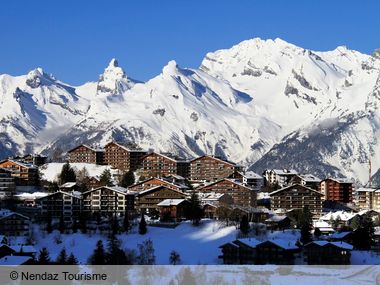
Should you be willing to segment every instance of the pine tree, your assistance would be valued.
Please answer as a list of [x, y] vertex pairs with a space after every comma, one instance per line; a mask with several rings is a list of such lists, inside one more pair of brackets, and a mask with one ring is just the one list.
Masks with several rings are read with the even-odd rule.
[[360, 223], [361, 223], [359, 215], [355, 215], [357, 216], [353, 216], [355, 217], [351, 220], [350, 227], [354, 230], [358, 229], [360, 227]]
[[141, 265], [154, 265], [155, 263], [155, 259], [153, 243], [150, 239], [149, 239], [140, 244], [138, 244], [139, 254], [139, 255], [137, 258], [138, 264]]
[[110, 171], [107, 167], [107, 169], [105, 169], [102, 173], [100, 177], [100, 184], [104, 186], [111, 186], [112, 184], [112, 176]]
[[78, 263], [78, 262], [76, 258], [73, 254], [74, 253], [71, 253], [67, 260], [66, 264], [69, 265], [77, 265]]
[[119, 225], [116, 215], [112, 218], [111, 225], [111, 235], [114, 236], [119, 233]]
[[353, 244], [356, 249], [366, 250], [370, 249], [373, 242], [374, 232], [375, 232], [374, 227], [374, 225], [372, 219], [365, 215], [359, 227], [354, 231], [353, 236]]
[[249, 232], [250, 228], [248, 219], [247, 215], [243, 215], [245, 216], [242, 216], [240, 223], [240, 230], [243, 235], [247, 235]]
[[198, 226], [201, 219], [203, 215], [203, 211], [200, 204], [199, 198], [196, 192], [194, 190], [192, 193], [189, 201], [190, 203], [189, 207], [187, 211], [187, 215], [186, 215], [188, 219], [192, 220], [193, 224], [193, 225]]
[[147, 232], [147, 226], [143, 212], [141, 215], [141, 219], [139, 225], [139, 234], [141, 235], [145, 235]]
[[319, 238], [321, 235], [322, 234], [319, 228], [315, 228], [314, 233], [315, 238], [318, 239], [319, 239]]
[[169, 258], [169, 263], [172, 265], [177, 265], [181, 263], [181, 261], [179, 253], [173, 250], [174, 251], [171, 251]]
[[124, 214], [123, 224], [123, 228], [125, 232], [128, 232], [130, 228], [131, 224], [130, 226], [129, 214], [127, 209]]
[[38, 262], [39, 265], [48, 265], [50, 264], [50, 260], [49, 253], [47, 249], [47, 247], [46, 249], [45, 247], [41, 249], [39, 253]]
[[87, 220], [88, 216], [82, 213], [79, 217], [79, 227], [80, 229], [83, 234], [87, 233]]
[[67, 263], [67, 256], [65, 248], [63, 248], [57, 258], [56, 263], [59, 265], [66, 265]]
[[96, 245], [96, 247], [92, 255], [89, 260], [89, 263], [92, 265], [104, 265], [105, 263], [105, 253], [103, 244], [102, 240], [99, 240]]
[[303, 209], [301, 216], [301, 221], [300, 219], [301, 225], [301, 238], [300, 240], [303, 245], [307, 244], [308, 243], [312, 240], [311, 237], [312, 219], [312, 215], [307, 206], [306, 205]]
[[50, 193], [54, 193], [58, 191], [59, 190], [59, 186], [57, 182], [49, 182], [48, 188], [48, 192]]
[[135, 177], [133, 172], [132, 171], [128, 171], [123, 174], [120, 180], [119, 186], [125, 187], [126, 188], [134, 184], [135, 182]]
[[69, 162], [66, 162], [63, 166], [61, 172], [59, 176], [60, 184], [63, 184], [69, 182], [76, 182], [76, 175], [74, 169], [70, 166]]
[[111, 236], [109, 240], [108, 239], [108, 244], [107, 251], [105, 259], [107, 265], [126, 265], [130, 264], [127, 259], [127, 257], [125, 253], [121, 248], [121, 244], [119, 240], [114, 236]]

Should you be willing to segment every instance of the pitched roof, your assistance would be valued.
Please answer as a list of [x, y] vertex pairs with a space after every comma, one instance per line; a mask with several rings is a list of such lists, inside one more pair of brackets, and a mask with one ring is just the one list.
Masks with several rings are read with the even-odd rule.
[[336, 181], [336, 182], [344, 184], [342, 183], [348, 183], [352, 184], [352, 182], [347, 178], [334, 178], [330, 177], [325, 179], [322, 181], [331, 180]]
[[75, 182], [67, 182], [59, 186], [61, 188], [71, 188], [77, 185], [77, 183]]
[[0, 259], [0, 265], [20, 265], [24, 264], [33, 258], [29, 257], [30, 256], [4, 256], [4, 257]]
[[233, 242], [233, 243], [237, 242], [237, 241], [242, 243], [252, 248], [256, 248], [257, 245], [263, 242], [261, 241], [260, 241], [254, 238], [241, 238], [243, 239], [238, 239]]
[[19, 213], [11, 211], [7, 209], [0, 209], [0, 220], [11, 216], [14, 215], [16, 215], [24, 219], [28, 219], [29, 221], [29, 217], [23, 215]]
[[330, 245], [336, 246], [336, 247], [348, 250], [352, 250], [353, 248], [354, 247], [350, 244], [345, 242], [338, 241], [340, 242], [331, 242], [323, 240], [319, 240], [321, 241], [313, 241], [305, 245], [307, 247], [312, 244], [315, 244], [319, 246], [324, 247]]
[[177, 162], [177, 160], [175, 160], [175, 159], [163, 154], [155, 152], [151, 152], [142, 157], [142, 159], [143, 159], [151, 155], [157, 155], [162, 157], [166, 159], [168, 159], [174, 162]]
[[74, 198], [81, 199], [82, 197], [82, 193], [77, 191], [67, 192], [60, 190], [59, 190], [55, 192], [47, 195], [45, 196], [39, 197], [35, 199], [38, 200], [42, 200], [46, 198], [54, 195], [61, 194], [70, 196]]
[[190, 163], [191, 163], [197, 160], [207, 157], [221, 162], [232, 165], [233, 166], [237, 165], [236, 164], [236, 163], [221, 159], [214, 156], [208, 155], [204, 155], [199, 157], [198, 157], [191, 160], [190, 159]]
[[329, 238], [336, 239], [340, 239], [344, 238], [349, 235], [353, 233], [349, 231], [345, 231], [343, 232], [336, 232], [330, 235]]
[[241, 174], [247, 178], [252, 179], [262, 179], [264, 178], [260, 175], [252, 171], [248, 171], [244, 173]]
[[151, 177], [151, 178], [145, 180], [141, 182], [139, 182], [128, 187], [129, 188], [133, 188], [137, 186], [148, 182], [149, 181], [154, 180], [158, 180], [166, 184], [168, 184], [174, 186], [178, 188], [184, 189], [188, 189], [189, 187], [185, 185], [171, 182], [164, 179], [155, 177]]
[[174, 191], [183, 195], [186, 196], [186, 194], [181, 191], [175, 189], [169, 188], [164, 185], [160, 185], [153, 187], [139, 192], [135, 195], [140, 196], [147, 193], [157, 190], [161, 188], [165, 188], [171, 191]]
[[355, 217], [358, 213], [342, 211], [338, 211], [334, 212], [330, 212], [320, 217], [320, 220], [326, 221], [330, 221], [331, 219], [335, 220], [339, 217], [341, 221], [348, 221]]
[[31, 164], [23, 163], [19, 161], [10, 159], [7, 159], [0, 161], [0, 163], [8, 161], [12, 162], [22, 167], [26, 168], [37, 169], [37, 167], [35, 165]]
[[105, 145], [105, 149], [108, 145], [113, 144], [114, 144], [121, 148], [123, 148], [123, 149], [128, 151], [129, 152], [144, 152], [144, 153], [147, 151], [140, 149], [136, 149], [128, 147], [116, 142], [113, 141], [108, 143]]
[[91, 150], [91, 151], [98, 152], [104, 152], [104, 149], [97, 149], [85, 144], [80, 144], [82, 145], [79, 145], [68, 151], [68, 153], [72, 152], [80, 147], [82, 147], [82, 146]]
[[213, 182], [212, 182], [203, 186], [199, 188], [199, 190], [219, 183], [223, 181], [228, 181], [234, 184], [247, 189], [251, 191], [255, 191], [256, 190], [250, 187], [245, 185], [239, 181], [234, 179], [228, 178], [224, 178], [217, 181]]
[[271, 196], [278, 193], [292, 188], [298, 186], [313, 192], [319, 194], [320, 196], [324, 196], [323, 195], [322, 193], [317, 191], [314, 189], [298, 184], [292, 184], [294, 185], [287, 186], [269, 193], [269, 196]]
[[306, 182], [320, 182], [321, 180], [321, 179], [311, 174], [300, 174], [302, 175], [297, 175]]
[[187, 200], [184, 199], [166, 199], [157, 204], [157, 206], [177, 206]]
[[136, 194], [136, 192], [129, 190], [126, 188], [119, 186], [99, 186], [101, 187], [94, 188], [90, 190], [83, 192], [83, 195], [91, 192], [96, 191], [100, 189], [105, 188], [112, 191], [118, 192], [118, 193], [126, 195], [131, 194]]

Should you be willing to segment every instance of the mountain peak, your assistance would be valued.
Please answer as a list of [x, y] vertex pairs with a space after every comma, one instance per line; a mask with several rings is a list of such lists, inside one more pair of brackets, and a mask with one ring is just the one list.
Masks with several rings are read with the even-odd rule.
[[172, 75], [176, 73], [177, 73], [178, 69], [178, 65], [175, 60], [172, 60], [168, 62], [166, 66], [163, 67], [162, 73], [165, 74]]
[[119, 67], [118, 62], [119, 61], [115, 58], [112, 58], [108, 66], [109, 67]]

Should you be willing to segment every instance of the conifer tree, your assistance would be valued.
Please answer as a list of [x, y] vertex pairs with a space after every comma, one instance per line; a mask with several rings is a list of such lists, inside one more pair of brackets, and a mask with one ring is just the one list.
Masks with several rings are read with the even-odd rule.
[[71, 253], [68, 258], [66, 264], [69, 265], [77, 265], [78, 263], [77, 259], [76, 258], [73, 253]]
[[49, 253], [46, 247], [45, 247], [41, 249], [39, 253], [38, 260], [38, 264], [41, 265], [48, 265], [50, 264], [50, 260]]
[[111, 186], [112, 184], [112, 176], [110, 171], [107, 167], [107, 169], [105, 169], [102, 173], [100, 177], [100, 184], [104, 186]]
[[131, 224], [130, 226], [129, 214], [127, 209], [124, 214], [123, 224], [123, 228], [125, 232], [128, 232], [130, 228]]
[[307, 244], [308, 243], [312, 240], [311, 237], [312, 219], [312, 215], [307, 206], [305, 206], [302, 211], [301, 218], [301, 238], [300, 240], [303, 245]]
[[137, 258], [138, 264], [141, 265], [154, 265], [155, 263], [155, 251], [153, 246], [153, 242], [149, 239], [140, 244], [138, 244], [139, 254]]
[[63, 265], [67, 264], [67, 256], [65, 248], [63, 248], [57, 258], [56, 263], [59, 265]]
[[247, 215], [243, 215], [245, 216], [242, 216], [240, 223], [240, 230], [243, 235], [247, 235], [249, 233], [249, 229], [250, 229], [249, 223]]
[[142, 235], [146, 234], [147, 232], [147, 226], [143, 212], [141, 215], [141, 219], [139, 225], [139, 234]]
[[107, 249], [106, 258], [105, 256], [107, 266], [108, 265], [128, 265], [129, 263], [126, 256], [125, 252], [121, 249], [121, 244], [119, 240], [114, 236], [111, 236], [108, 241], [108, 245]]
[[132, 171], [128, 171], [123, 174], [120, 180], [119, 186], [125, 187], [126, 188], [134, 184], [135, 182], [135, 177], [133, 172]]
[[354, 232], [353, 235], [353, 244], [356, 249], [365, 250], [366, 250], [370, 249], [372, 244], [373, 244], [373, 239], [375, 230], [374, 229], [374, 225], [372, 219], [367, 216], [364, 216], [360, 225]]
[[96, 245], [96, 247], [92, 255], [89, 260], [89, 263], [92, 265], [104, 265], [105, 263], [105, 253], [103, 244], [102, 240], [99, 240]]
[[172, 265], [177, 265], [181, 263], [181, 259], [179, 253], [173, 250], [174, 251], [171, 251], [169, 258], [169, 263]]
[[319, 238], [321, 235], [322, 234], [319, 228], [315, 228], [314, 233], [315, 238], [318, 239], [319, 239]]
[[198, 226], [201, 219], [203, 215], [203, 211], [200, 204], [199, 198], [196, 192], [194, 190], [192, 193], [189, 201], [190, 203], [189, 207], [187, 211], [187, 216], [193, 223], [193, 225]]
[[70, 162], [66, 162], [63, 166], [61, 172], [59, 176], [60, 183], [61, 185], [68, 182], [76, 182], [76, 175], [74, 170], [69, 163]]

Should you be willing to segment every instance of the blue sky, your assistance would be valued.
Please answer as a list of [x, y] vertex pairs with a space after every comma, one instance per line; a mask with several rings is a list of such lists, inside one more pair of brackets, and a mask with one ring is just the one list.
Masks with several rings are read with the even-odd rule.
[[279, 37], [291, 43], [315, 50], [330, 50], [341, 44], [368, 54], [380, 46], [380, 24], [378, 20], [380, 8], [380, 1], [334, 1], [330, 0], [310, 1], [301, 0], [271, 1], [240, 0], [230, 1], [193, 0], [189, 1], [179, 0], [144, 0], [132, 1], [100, 0], [31, 1], [9, 0], [0, 2], [0, 73], [19, 75], [40, 66], [61, 80], [74, 85], [97, 79], [112, 57], [116, 57], [129, 76], [142, 80], [147, 80], [160, 73], [163, 67], [169, 60], [174, 59], [183, 67], [198, 67], [202, 59], [207, 52], [229, 47], [243, 40], [255, 37], [260, 37], [265, 39]]

